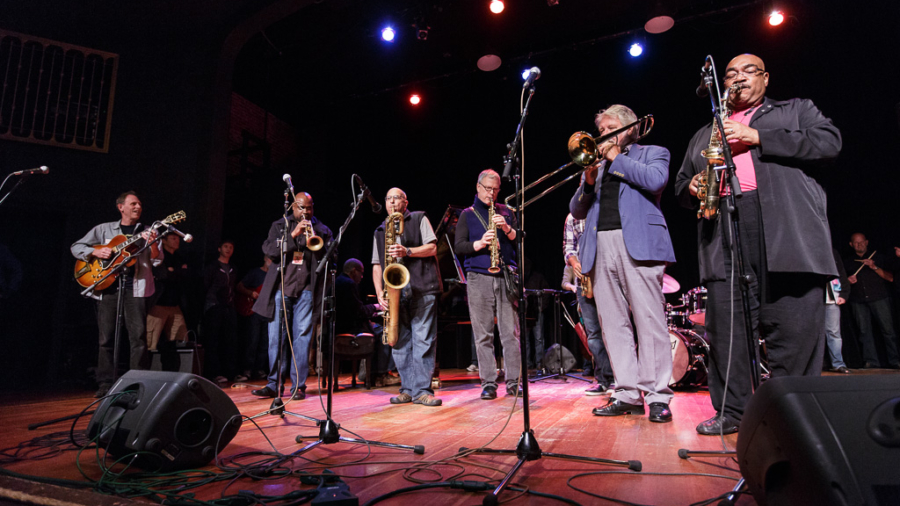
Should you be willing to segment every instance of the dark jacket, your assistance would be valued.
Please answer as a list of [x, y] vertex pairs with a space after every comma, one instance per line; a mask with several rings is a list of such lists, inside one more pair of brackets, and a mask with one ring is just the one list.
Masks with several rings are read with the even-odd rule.
[[[410, 292], [412, 296], [417, 297], [423, 295], [433, 295], [442, 293], [442, 283], [436, 256], [427, 257], [403, 257], [401, 263], [406, 266], [410, 274]], [[419, 211], [411, 212], [407, 210], [404, 214], [404, 230], [400, 237], [400, 244], [407, 247], [415, 247], [424, 245], [420, 228], [422, 220], [427, 218], [424, 212]], [[384, 269], [385, 237], [384, 222], [375, 230], [375, 240], [380, 266]]]
[[[472, 207], [467, 208], [461, 212], [457, 224], [454, 246], [457, 255], [465, 256], [464, 265], [466, 272], [477, 272], [482, 274], [491, 275], [488, 271], [490, 264], [490, 248], [486, 247], [476, 252], [473, 244], [481, 238], [487, 230], [478, 217], [479, 216], [487, 223], [489, 208], [476, 197]], [[516, 249], [515, 242], [509, 240], [508, 236], [498, 229], [497, 235], [499, 239], [501, 263], [516, 268]], [[517, 226], [516, 217], [507, 206], [495, 203], [495, 213], [504, 216], [508, 225], [515, 230]], [[517, 234], [522, 233], [517, 230]]]
[[[842, 145], [840, 131], [808, 99], [777, 101], [766, 98], [748, 125], [759, 131], [760, 145], [750, 149], [755, 169], [763, 224], [767, 267], [771, 272], [798, 272], [837, 276], [838, 272], [831, 254], [831, 238], [826, 212], [826, 195], [821, 186], [808, 174], [837, 157]], [[698, 250], [701, 282], [725, 279], [720, 228], [721, 219], [710, 220], [700, 219], [698, 225]], [[711, 122], [694, 135], [675, 181], [676, 196], [685, 207], [696, 209], [699, 201], [688, 190], [691, 178], [707, 166], [700, 152], [708, 146], [712, 126]]]
[[[316, 271], [333, 239], [331, 230], [315, 217], [311, 219], [315, 233], [325, 242], [320, 250], [313, 252], [306, 248], [306, 238], [304, 234], [300, 234], [295, 240], [290, 234], [299, 222], [291, 216], [287, 219], [288, 223], [286, 250], [288, 259], [292, 258], [292, 252], [297, 251], [303, 252], [303, 260], [310, 269], [310, 283], [313, 287], [314, 293], [314, 301], [313, 322], [318, 320], [322, 307], [322, 300], [321, 296], [326, 276], [317, 276]], [[270, 320], [274, 318], [275, 296], [279, 284], [280, 274], [281, 251], [279, 245], [282, 238], [285, 225], [285, 219], [280, 219], [273, 222], [270, 228], [268, 236], [262, 247], [263, 253], [273, 259], [273, 264], [268, 270], [258, 298], [253, 307], [254, 312]]]

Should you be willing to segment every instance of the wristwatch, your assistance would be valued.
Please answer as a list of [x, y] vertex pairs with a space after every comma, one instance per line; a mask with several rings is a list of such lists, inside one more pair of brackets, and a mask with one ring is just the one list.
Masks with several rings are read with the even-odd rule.
[[406, 255], [407, 257], [411, 257], [411, 250], [408, 246], [406, 249]]

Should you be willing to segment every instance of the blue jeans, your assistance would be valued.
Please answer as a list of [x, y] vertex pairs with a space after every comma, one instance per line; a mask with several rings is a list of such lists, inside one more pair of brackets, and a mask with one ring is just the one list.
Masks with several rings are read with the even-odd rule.
[[857, 327], [862, 348], [863, 357], [866, 362], [876, 365], [881, 365], [876, 349], [872, 329], [872, 319], [874, 319], [880, 330], [883, 339], [889, 365], [894, 366], [900, 364], [896, 343], [896, 335], [894, 331], [891, 310], [891, 304], [889, 298], [879, 300], [859, 303], [855, 302], [850, 302], [850, 308]]
[[588, 341], [588, 347], [593, 357], [594, 375], [597, 381], [603, 383], [608, 386], [614, 382], [614, 377], [608, 353], [602, 339], [601, 327], [596, 307], [596, 303], [594, 298], [587, 298], [582, 295], [580, 286], [577, 293], [577, 298], [581, 311], [581, 315]]
[[840, 307], [836, 304], [826, 304], [825, 314], [826, 318], [825, 321], [826, 343], [832, 369], [836, 369], [842, 367], [846, 367], [842, 357], [842, 348]]
[[[292, 394], [298, 386], [305, 392], [305, 382], [308, 376], [308, 360], [309, 346], [312, 335], [314, 324], [312, 320], [313, 310], [313, 291], [303, 291], [298, 297], [285, 297], [286, 307], [292, 312], [289, 320], [291, 324], [291, 348], [288, 348], [287, 336], [284, 337], [284, 342], [281, 367], [282, 380], [286, 372], [290, 369], [290, 377], [293, 385]], [[267, 387], [277, 392], [278, 372], [276, 368], [278, 356], [279, 333], [281, 329], [283, 315], [281, 290], [277, 290], [275, 297], [275, 311], [274, 318], [268, 325], [268, 333], [269, 339], [268, 352], [270, 371], [268, 378]]]
[[402, 297], [400, 301], [399, 316], [399, 335], [392, 352], [393, 358], [401, 379], [400, 393], [410, 394], [414, 399], [424, 394], [434, 395], [431, 383], [435, 365], [437, 318], [436, 317], [436, 295], [426, 295], [414, 297]]

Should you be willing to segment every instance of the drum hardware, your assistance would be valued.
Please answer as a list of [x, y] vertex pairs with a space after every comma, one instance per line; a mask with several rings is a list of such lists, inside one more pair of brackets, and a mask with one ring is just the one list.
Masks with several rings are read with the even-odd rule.
[[700, 386], [706, 384], [708, 376], [708, 371], [706, 363], [709, 356], [709, 345], [704, 336], [688, 329], [669, 328], [669, 336], [671, 344], [673, 365], [671, 378], [669, 386], [673, 387]]

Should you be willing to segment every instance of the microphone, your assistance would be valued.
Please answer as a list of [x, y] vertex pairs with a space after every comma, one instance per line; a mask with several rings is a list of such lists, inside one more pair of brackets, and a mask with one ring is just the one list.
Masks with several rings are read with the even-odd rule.
[[536, 80], [541, 76], [541, 70], [537, 67], [533, 67], [528, 70], [528, 77], [523, 85], [523, 89], [531, 87]]
[[296, 198], [290, 174], [284, 174], [283, 176], [283, 180], [287, 185], [290, 190], [291, 195], [294, 201]]
[[13, 172], [12, 175], [23, 175], [40, 173], [41, 174], [45, 174], [49, 173], [49, 168], [46, 166], [40, 166], [40, 167], [19, 171]]
[[364, 194], [367, 198], [371, 206], [374, 213], [378, 213], [382, 211], [383, 206], [373, 198], [371, 192], [363, 182], [361, 178], [358, 175], [354, 174], [354, 177], [357, 183], [361, 188]]
[[711, 66], [711, 60], [708, 56], [701, 70], [701, 81], [695, 92], [698, 97], [703, 98], [707, 97], [709, 95], [709, 91], [706, 80], [706, 76], [709, 74]]
[[179, 236], [187, 243], [192, 242], [193, 238], [191, 233], [186, 234], [182, 232], [173, 226], [171, 225], [167, 225], [168, 232], [173, 233]]

